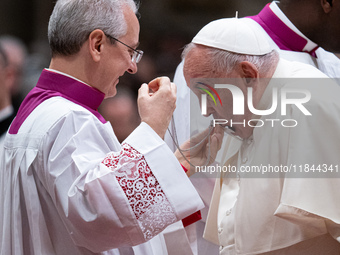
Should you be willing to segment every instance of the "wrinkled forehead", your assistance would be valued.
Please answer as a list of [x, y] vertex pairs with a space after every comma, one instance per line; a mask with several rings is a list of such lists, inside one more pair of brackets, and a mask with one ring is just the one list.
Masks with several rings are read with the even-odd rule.
[[184, 60], [183, 69], [183, 73], [186, 79], [191, 78], [202, 78], [211, 76], [212, 70], [213, 72], [212, 68], [210, 58], [206, 53], [207, 49], [207, 47], [198, 45], [198, 47], [195, 47], [190, 50], [186, 55]]

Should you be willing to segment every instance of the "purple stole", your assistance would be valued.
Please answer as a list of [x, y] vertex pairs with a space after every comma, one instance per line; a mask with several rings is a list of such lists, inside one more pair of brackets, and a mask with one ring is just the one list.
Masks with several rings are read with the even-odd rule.
[[[307, 43], [307, 40], [288, 27], [269, 7], [270, 4], [267, 4], [261, 11], [258, 15], [247, 17], [252, 19], [258, 23], [267, 33], [277, 45], [281, 50], [304, 52], [303, 50]], [[315, 52], [318, 48], [318, 46], [308, 52], [311, 56], [316, 57]]]
[[71, 101], [87, 109], [97, 117], [102, 123], [106, 123], [105, 119], [101, 115], [97, 110], [104, 98], [105, 94], [96, 89], [76, 80], [58, 73], [47, 70], [43, 70], [36, 86], [29, 93], [23, 101], [13, 122], [9, 130], [9, 134], [16, 134], [24, 121], [36, 107], [49, 98], [59, 96]]

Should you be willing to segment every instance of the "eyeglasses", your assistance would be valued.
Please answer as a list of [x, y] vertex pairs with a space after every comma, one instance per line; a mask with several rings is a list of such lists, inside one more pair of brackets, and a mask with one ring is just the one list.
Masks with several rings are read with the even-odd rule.
[[131, 59], [135, 64], [139, 63], [142, 57], [144, 52], [141, 50], [137, 50], [124, 43], [117, 39], [109, 35], [105, 34], [108, 38], [112, 39], [122, 44], [132, 50], [133, 50], [133, 55], [132, 53]]

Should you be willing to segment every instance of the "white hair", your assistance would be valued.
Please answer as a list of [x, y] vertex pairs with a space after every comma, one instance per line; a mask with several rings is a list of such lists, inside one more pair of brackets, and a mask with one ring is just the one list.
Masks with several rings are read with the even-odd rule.
[[105, 33], [118, 38], [126, 34], [127, 30], [127, 25], [124, 16], [123, 10], [124, 6], [128, 6], [135, 13], [137, 13], [138, 7], [133, 0], [58, 0], [50, 17], [48, 28], [48, 37], [50, 46], [52, 51], [52, 55], [71, 55], [77, 53], [92, 31], [96, 29], [100, 29]]
[[[204, 46], [204, 59], [209, 63], [209, 67], [205, 70], [212, 70], [212, 73], [223, 73], [227, 74], [231, 72], [238, 64], [244, 61], [247, 61], [255, 65], [259, 71], [260, 74], [265, 74], [269, 72], [274, 65], [278, 62], [279, 58], [278, 53], [274, 50], [267, 54], [263, 55], [248, 55], [235, 53], [220, 49]], [[182, 53], [182, 58], [185, 59], [189, 52], [194, 49], [198, 47], [198, 45], [194, 43], [190, 43], [186, 45]]]

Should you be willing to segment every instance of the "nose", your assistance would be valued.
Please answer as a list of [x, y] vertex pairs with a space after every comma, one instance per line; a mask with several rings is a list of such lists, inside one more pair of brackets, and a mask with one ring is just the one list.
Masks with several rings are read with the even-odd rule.
[[207, 117], [214, 114], [216, 112], [214, 108], [209, 106], [208, 104], [207, 109], [207, 113], [203, 116]]
[[134, 61], [131, 61], [130, 64], [130, 66], [129, 66], [127, 71], [131, 74], [135, 74], [137, 71], [138, 70], [137, 65]]

